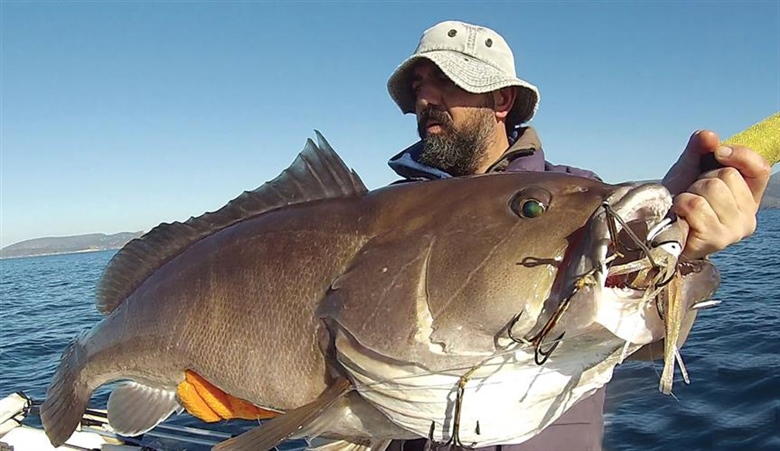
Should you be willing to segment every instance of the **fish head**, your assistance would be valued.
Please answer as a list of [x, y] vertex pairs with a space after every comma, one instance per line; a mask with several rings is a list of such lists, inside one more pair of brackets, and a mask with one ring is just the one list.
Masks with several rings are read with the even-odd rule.
[[[578, 280], [601, 265], [609, 237], [604, 226], [603, 203], [622, 197], [635, 187], [611, 185], [567, 174], [526, 172], [484, 175], [413, 184], [381, 190], [371, 195], [377, 210], [381, 212], [374, 238], [357, 257], [348, 271], [334, 284], [330, 299], [320, 313], [331, 318], [378, 353], [413, 362], [414, 349], [421, 347], [436, 354], [459, 355], [491, 355], [499, 345], [498, 340], [518, 314], [522, 320], [514, 323], [514, 332], [526, 335], [544, 314], [551, 314], [562, 301], [570, 297]], [[668, 201], [658, 206], [653, 197], [647, 208], [636, 208], [635, 216], [654, 223], [670, 205]], [[361, 304], [342, 309], [345, 300], [359, 299]]]
[[453, 188], [452, 204], [444, 206], [445, 212], [436, 215], [435, 230], [428, 233], [433, 237], [427, 274], [426, 294], [432, 320], [429, 341], [442, 346], [443, 352], [466, 353], [495, 353], [497, 335], [519, 314], [522, 320], [514, 325], [519, 329], [530, 328], [540, 316], [545, 307], [566, 296], [564, 285], [558, 280], [570, 271], [568, 267], [575, 264], [585, 273], [591, 268], [592, 252], [583, 253], [582, 243], [591, 229], [589, 225], [605, 200], [610, 198], [619, 188], [588, 179], [562, 174], [540, 173], [514, 173], [485, 176], [463, 181], [456, 196]]
[[[330, 318], [366, 348], [397, 360], [432, 365], [419, 357], [422, 353], [456, 356], [488, 356], [505, 346], [508, 335], [529, 339], [537, 335], [564, 309], [568, 310], [556, 326], [561, 330], [585, 329], [599, 323], [601, 308], [619, 309], [617, 323], [635, 319], [645, 293], [627, 288], [628, 282], [607, 284], [614, 245], [626, 228], [634, 229], [644, 243], [650, 230], [662, 222], [672, 204], [671, 194], [660, 184], [640, 183], [614, 185], [566, 174], [525, 172], [483, 175], [387, 187], [369, 194], [371, 211], [379, 211], [371, 239], [351, 263], [351, 267], [333, 283], [331, 292], [319, 311], [320, 316]], [[602, 325], [614, 333], [622, 330], [606, 314]], [[627, 254], [622, 264], [633, 258], [641, 261], [645, 256]], [[622, 218], [610, 232], [610, 224], [615, 216]], [[667, 260], [674, 267], [677, 257], [671, 253]], [[605, 296], [611, 303], [600, 304]]]
[[[675, 338], [682, 325], [686, 337], [695, 317], [696, 304], [711, 298], [719, 286], [720, 278], [716, 267], [707, 261], [689, 261], [682, 255], [689, 229], [685, 221], [675, 220], [668, 214], [673, 198], [665, 187], [656, 183], [627, 183], [620, 185], [590, 220], [579, 249], [572, 253], [571, 262], [558, 280], [562, 287], [559, 296], [549, 299], [542, 314], [529, 335], [535, 338], [548, 325], [547, 338], [555, 339], [566, 333], [581, 333], [594, 324], [605, 328], [622, 340], [635, 345], [645, 345], [670, 335], [673, 329]], [[566, 317], [550, 328], [551, 318], [566, 309]], [[664, 311], [673, 307], [675, 315], [665, 315]]]

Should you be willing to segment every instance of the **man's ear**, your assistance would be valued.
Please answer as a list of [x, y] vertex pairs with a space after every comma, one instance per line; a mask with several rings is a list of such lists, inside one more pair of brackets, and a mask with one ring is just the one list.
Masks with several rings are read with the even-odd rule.
[[494, 109], [497, 119], [503, 121], [505, 120], [512, 108], [516, 100], [517, 92], [514, 87], [506, 87], [492, 92], [494, 105], [495, 105]]

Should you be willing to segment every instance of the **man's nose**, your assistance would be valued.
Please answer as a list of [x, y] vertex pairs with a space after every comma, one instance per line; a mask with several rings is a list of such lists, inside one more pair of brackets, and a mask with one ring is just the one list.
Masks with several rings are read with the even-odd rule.
[[433, 83], [423, 83], [418, 88], [416, 94], [416, 105], [417, 112], [421, 111], [432, 105], [435, 106], [440, 106], [442, 102], [441, 92]]

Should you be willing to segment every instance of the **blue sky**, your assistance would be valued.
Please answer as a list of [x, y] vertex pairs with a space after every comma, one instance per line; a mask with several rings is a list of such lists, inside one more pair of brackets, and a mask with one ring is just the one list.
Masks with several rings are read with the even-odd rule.
[[726, 137], [780, 109], [780, 2], [408, 2], [145, 2], [141, 1], [39, 2], [4, 0], [0, 6], [0, 247], [30, 238], [100, 232], [137, 231], [216, 209], [242, 192], [273, 178], [290, 163], [317, 128], [372, 189], [397, 179], [386, 164], [387, 158], [416, 140], [414, 116], [403, 116], [388, 97], [385, 82], [396, 66], [413, 51], [422, 31], [441, 20], [456, 19], [488, 26], [502, 34], [514, 49], [519, 76], [539, 86], [542, 106], [532, 123], [539, 131], [549, 161], [593, 169], [609, 183], [661, 177], [677, 157], [693, 130], [709, 128]]

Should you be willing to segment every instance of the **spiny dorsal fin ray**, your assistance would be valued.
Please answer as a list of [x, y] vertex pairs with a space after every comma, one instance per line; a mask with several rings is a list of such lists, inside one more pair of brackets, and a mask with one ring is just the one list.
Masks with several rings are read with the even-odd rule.
[[368, 191], [356, 173], [348, 168], [319, 132], [315, 131], [319, 146], [310, 139], [293, 163], [277, 177], [252, 191], [246, 191], [219, 210], [191, 218], [185, 222], [162, 223], [143, 236], [128, 243], [111, 259], [97, 288], [97, 309], [105, 314], [110, 313], [157, 269], [196, 242], [220, 230], [244, 220], [281, 207], [315, 200], [362, 195]]

